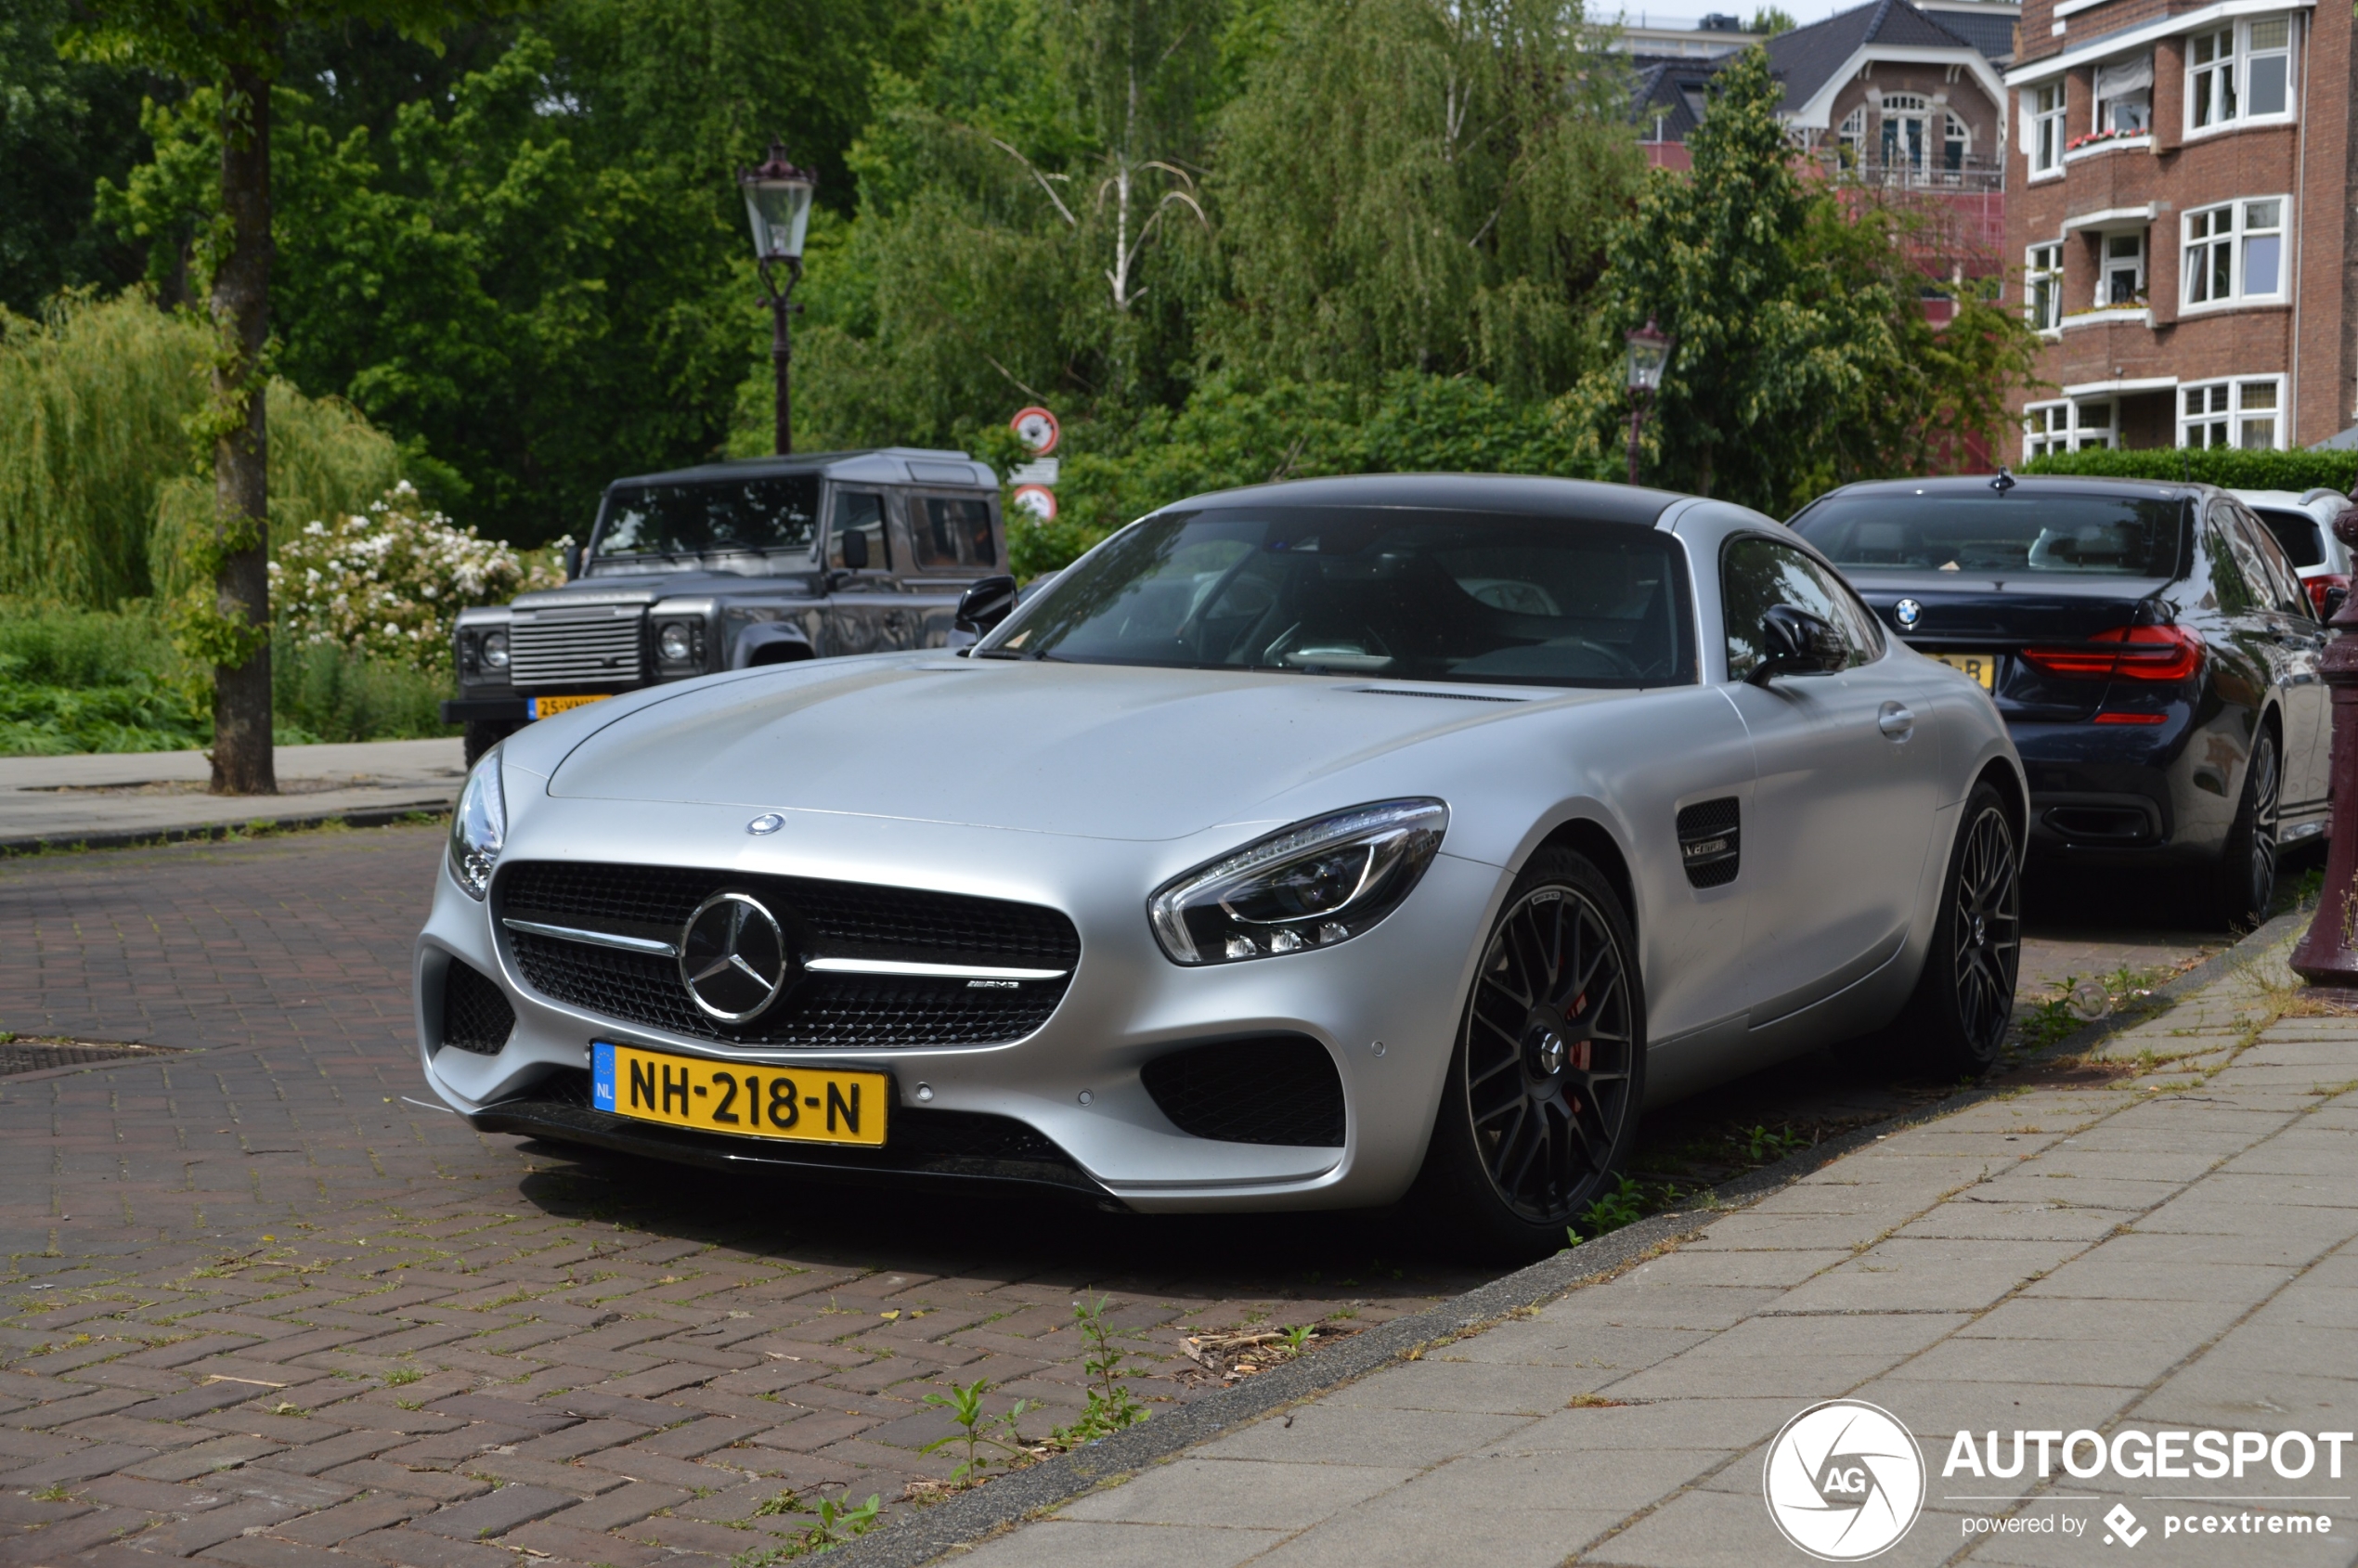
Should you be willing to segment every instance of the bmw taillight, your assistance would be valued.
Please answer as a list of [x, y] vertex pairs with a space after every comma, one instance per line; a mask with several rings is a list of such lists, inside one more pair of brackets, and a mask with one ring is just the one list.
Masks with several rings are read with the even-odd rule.
[[2342, 574], [2325, 574], [2305, 580], [2305, 586], [2318, 617], [2322, 620], [2328, 619], [2332, 612], [2327, 603], [2327, 595], [2332, 589], [2339, 588], [2347, 592], [2352, 583], [2351, 576]]
[[2199, 669], [2203, 645], [2198, 634], [2174, 625], [2121, 628], [2096, 634], [2085, 647], [2025, 648], [2020, 656], [2034, 667], [2048, 675], [2068, 678], [2120, 680], [2154, 682], [2183, 682]]

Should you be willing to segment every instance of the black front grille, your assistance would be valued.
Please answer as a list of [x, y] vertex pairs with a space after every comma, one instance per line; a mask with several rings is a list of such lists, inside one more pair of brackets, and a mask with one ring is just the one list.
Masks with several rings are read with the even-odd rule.
[[1341, 1077], [1329, 1054], [1318, 1042], [1299, 1036], [1284, 1035], [1192, 1046], [1155, 1059], [1142, 1069], [1141, 1079], [1160, 1110], [1183, 1132], [1205, 1139], [1252, 1144], [1341, 1147], [1344, 1144], [1345, 1110]]
[[1735, 879], [1740, 871], [1740, 802], [1732, 797], [1691, 804], [1677, 814], [1676, 826], [1687, 878], [1695, 888], [1722, 887]]
[[512, 1006], [494, 982], [464, 963], [452, 958], [443, 979], [442, 1043], [447, 1047], [487, 1056], [499, 1055], [509, 1039], [516, 1021]]
[[523, 862], [504, 870], [496, 897], [502, 916], [673, 940], [699, 903], [724, 888], [750, 892], [778, 917], [800, 956], [860, 957], [1066, 970], [1065, 978], [978, 987], [958, 978], [803, 974], [787, 994], [745, 1026], [726, 1029], [694, 1007], [674, 961], [514, 930], [506, 933], [525, 979], [545, 995], [617, 1019], [705, 1039], [787, 1047], [856, 1048], [996, 1043], [1019, 1038], [1043, 1026], [1060, 1002], [1079, 956], [1079, 936], [1069, 920], [1056, 911], [1003, 901], [803, 878], [749, 877], [719, 871]]

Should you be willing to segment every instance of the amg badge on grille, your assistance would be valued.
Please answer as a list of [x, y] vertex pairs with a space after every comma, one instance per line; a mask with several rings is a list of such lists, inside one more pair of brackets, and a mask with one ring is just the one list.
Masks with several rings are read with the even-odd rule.
[[706, 900], [687, 920], [680, 938], [679, 962], [681, 978], [695, 1004], [709, 1017], [725, 1023], [745, 1023], [769, 1007], [784, 988], [791, 957], [780, 924], [764, 905], [748, 894], [723, 890]]

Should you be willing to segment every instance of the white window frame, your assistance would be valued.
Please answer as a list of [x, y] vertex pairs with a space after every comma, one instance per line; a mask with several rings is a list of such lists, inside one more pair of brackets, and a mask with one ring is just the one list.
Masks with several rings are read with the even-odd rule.
[[2065, 149], [2066, 83], [2060, 79], [2027, 88], [2021, 96], [2026, 125], [2024, 141], [2029, 176], [2035, 178], [2061, 175]]
[[[2181, 217], [2181, 312], [2198, 314], [2255, 305], [2277, 305], [2287, 301], [2292, 227], [2291, 198], [2281, 193], [2244, 197], [2187, 211]], [[2248, 271], [2253, 241], [2274, 240], [2274, 287], [2267, 292], [2253, 292], [2248, 285]], [[2230, 255], [2228, 292], [2214, 292], [2215, 263], [2208, 253], [2223, 244]], [[2252, 208], [2274, 206], [2276, 221], [2273, 227], [2252, 223]], [[2218, 233], [2207, 232], [2215, 214], [2226, 214], [2230, 227]], [[2195, 232], [2199, 222], [2207, 230], [2199, 239]], [[2205, 297], [2195, 298], [2198, 284]]]
[[[2118, 444], [2118, 408], [2115, 399], [2100, 398], [2051, 400], [2024, 407], [2024, 455], [2026, 460], [2051, 453], [2113, 447]], [[2101, 420], [2092, 418], [2101, 411]]]
[[2036, 332], [2060, 332], [2063, 314], [2064, 245], [2060, 240], [2033, 245], [2027, 249], [2024, 294], [2026, 320]]
[[[2288, 411], [2285, 405], [2287, 378], [2280, 374], [2228, 377], [2180, 385], [2174, 395], [2179, 447], [2222, 446], [2248, 450], [2287, 450]], [[2266, 444], [2252, 444], [2248, 426], [2265, 419], [2269, 427]], [[2213, 434], [2224, 434], [2225, 440], [2211, 440]]]
[[[2300, 110], [2293, 57], [2298, 25], [2292, 13], [2241, 19], [2203, 29], [2185, 37], [2183, 134], [2188, 139], [2222, 134], [2249, 125], [2287, 124], [2296, 119]], [[2255, 113], [2251, 107], [2254, 61], [2282, 59], [2284, 109], [2274, 113]], [[2228, 36], [2228, 53], [2197, 64], [2198, 45], [2223, 35]], [[2264, 40], [2255, 47], [2255, 30], [2266, 34], [2281, 27], [2285, 35], [2282, 45]]]
[[[2149, 253], [2146, 232], [2139, 229], [2105, 232], [2099, 235], [2098, 274], [2093, 306], [2097, 309], [2133, 309], [2146, 305]], [[2130, 299], [2115, 300], [2113, 284], [2117, 274], [2127, 273], [2131, 279]], [[2117, 241], [2133, 240], [2133, 256], [2116, 255]]]

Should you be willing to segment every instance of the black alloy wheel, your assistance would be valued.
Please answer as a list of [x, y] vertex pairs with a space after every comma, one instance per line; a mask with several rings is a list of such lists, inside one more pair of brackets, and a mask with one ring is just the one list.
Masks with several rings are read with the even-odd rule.
[[1458, 1041], [1422, 1186], [1445, 1209], [1444, 1222], [1485, 1256], [1529, 1257], [1553, 1251], [1565, 1244], [1566, 1229], [1612, 1181], [1631, 1143], [1641, 1096], [1644, 1033], [1641, 988], [1632, 962], [1628, 925], [1613, 888], [1584, 856], [1550, 848], [1535, 854], [1511, 891], [1484, 948]]
[[1994, 786], [1977, 784], [1966, 801], [1946, 871], [1935, 924], [1914, 990], [1898, 1017], [1881, 1030], [1835, 1045], [1834, 1054], [1846, 1067], [1872, 1078], [1925, 1073], [1943, 1078], [1980, 1076], [1999, 1063], [2010, 1025], [2020, 959], [2022, 851], [2014, 819]]
[[2281, 771], [2274, 731], [2263, 725], [2257, 734], [2246, 771], [2244, 790], [2222, 852], [2218, 875], [2215, 915], [2225, 926], [2255, 927], [2267, 919], [2274, 900], [2279, 849]]

